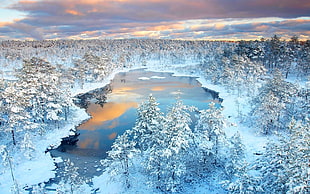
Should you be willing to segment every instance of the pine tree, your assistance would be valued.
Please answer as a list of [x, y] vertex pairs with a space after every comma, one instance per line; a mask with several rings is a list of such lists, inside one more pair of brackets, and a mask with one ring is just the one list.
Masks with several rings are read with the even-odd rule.
[[[225, 124], [225, 120], [222, 114], [222, 108], [217, 108], [215, 104], [216, 103], [211, 102], [209, 105], [209, 109], [204, 110], [200, 111], [198, 122], [196, 127], [195, 130], [202, 138], [202, 140], [200, 140], [200, 145], [203, 151], [203, 159], [205, 162], [208, 161], [213, 165], [220, 165], [222, 158], [220, 151], [221, 151], [226, 143], [226, 136], [224, 130], [223, 131]], [[212, 159], [212, 161], [210, 161], [210, 160], [210, 155]]]
[[287, 173], [289, 178], [286, 184], [288, 187], [288, 193], [310, 193], [310, 169], [309, 165], [310, 161], [310, 121], [307, 117], [304, 124], [302, 121], [296, 121], [293, 119], [288, 127], [290, 132], [290, 139], [288, 143], [291, 148], [291, 152], [289, 152], [288, 161]]
[[61, 173], [62, 175], [60, 184], [58, 184], [57, 193], [70, 193], [72, 194], [77, 193], [81, 193], [81, 189], [80, 191], [82, 185], [88, 181], [86, 180], [84, 180], [79, 174], [78, 170], [79, 168], [75, 166], [73, 162], [70, 161], [70, 159], [68, 159], [64, 161], [64, 169]]
[[162, 113], [159, 108], [155, 98], [150, 94], [148, 101], [144, 102], [139, 106], [138, 111], [138, 115], [136, 123], [131, 132], [134, 138], [137, 143], [139, 148], [144, 152], [144, 158], [143, 167], [147, 170], [145, 171], [149, 174], [148, 178], [149, 180], [148, 184], [152, 187], [159, 189], [163, 189], [165, 185], [164, 186], [163, 173], [163, 169], [165, 159], [163, 151], [167, 146], [166, 138], [166, 134], [164, 130], [165, 120]]
[[148, 174], [148, 183], [151, 187], [156, 188], [161, 190], [165, 190], [166, 189], [165, 180], [165, 169], [167, 158], [164, 151], [167, 147], [167, 142], [165, 141], [166, 135], [162, 130], [161, 130], [152, 134], [153, 139], [153, 143], [151, 147], [148, 148], [145, 155], [144, 162], [142, 163], [144, 168]]
[[225, 170], [226, 174], [228, 177], [228, 179], [232, 179], [235, 176], [241, 173], [239, 172], [242, 171], [242, 167], [245, 163], [245, 147], [241, 140], [240, 133], [238, 132], [232, 136], [229, 140], [229, 150], [228, 155], [225, 166]]
[[29, 133], [27, 131], [24, 136], [24, 138], [21, 143], [20, 145], [22, 150], [23, 152], [24, 150], [24, 156], [29, 159], [31, 159], [33, 157], [33, 153], [35, 150], [35, 148], [33, 144]]
[[128, 189], [130, 186], [130, 172], [131, 158], [133, 158], [134, 154], [138, 153], [138, 151], [135, 147], [135, 143], [134, 141], [130, 141], [128, 135], [128, 131], [127, 131], [122, 135], [118, 136], [112, 146], [112, 150], [108, 151], [108, 160], [110, 160], [106, 162], [110, 163], [109, 167], [109, 171], [112, 176], [120, 176], [121, 179], [124, 179], [124, 183]]
[[31, 118], [30, 113], [26, 111], [29, 106], [30, 97], [25, 94], [25, 90], [22, 89], [20, 84], [16, 82], [14, 82], [9, 84], [6, 88], [3, 93], [3, 98], [6, 100], [4, 100], [2, 105], [2, 109], [4, 116], [3, 115], [4, 120], [2, 126], [1, 124], [0, 129], [7, 133], [11, 134], [12, 139], [11, 144], [16, 145], [18, 140], [20, 136], [16, 133], [19, 133], [26, 129], [30, 129], [26, 126], [30, 127], [33, 122], [29, 119]]
[[7, 150], [6, 146], [2, 145], [0, 145], [0, 155], [2, 158], [3, 167], [4, 166], [8, 166], [10, 168], [10, 172], [13, 184], [11, 188], [12, 193], [17, 194], [19, 194], [21, 192], [21, 188], [19, 186], [17, 181], [15, 177], [15, 173], [13, 167], [14, 169], [13, 163], [13, 159], [10, 155], [8, 150]]
[[162, 130], [162, 124], [164, 120], [163, 115], [158, 106], [160, 104], [156, 102], [155, 96], [154, 98], [151, 93], [147, 101], [141, 103], [137, 111], [138, 115], [134, 126], [130, 133], [133, 138], [133, 140], [137, 142], [137, 147], [143, 151], [144, 151], [153, 146], [153, 144], [158, 143], [156, 142], [157, 140], [153, 137], [156, 135]]
[[78, 84], [79, 84], [82, 89], [84, 88], [84, 85], [86, 81], [87, 67], [85, 63], [86, 62], [82, 62], [84, 61], [80, 59], [74, 62], [74, 67], [72, 69], [72, 73], [73, 71], [74, 78]]
[[187, 171], [186, 168], [186, 162], [188, 159], [188, 152], [193, 143], [194, 134], [188, 125], [192, 122], [190, 116], [188, 112], [188, 107], [184, 105], [182, 101], [178, 99], [174, 106], [171, 108], [166, 117], [165, 129], [166, 137], [165, 141], [167, 146], [163, 151], [163, 157], [165, 157], [165, 161], [162, 170], [163, 174], [162, 175], [163, 180], [165, 183], [165, 191], [176, 191], [181, 189], [181, 184], [185, 177]]
[[254, 105], [251, 113], [253, 114], [256, 121], [257, 126], [260, 126], [262, 133], [267, 134], [272, 133], [277, 130], [281, 128], [285, 128], [287, 124], [287, 118], [289, 111], [287, 110], [292, 102], [292, 98], [297, 92], [297, 88], [292, 84], [284, 80], [281, 71], [275, 69], [272, 79], [267, 79], [264, 85], [260, 88], [259, 93], [255, 98], [253, 98], [252, 104]]
[[48, 62], [44, 60], [37, 58], [32, 58], [29, 60], [25, 60], [22, 69], [17, 73], [19, 89], [23, 92], [23, 96], [28, 98], [27, 99], [26, 111], [30, 113], [32, 118], [33, 118], [34, 122], [42, 124], [42, 125], [47, 124], [51, 121], [56, 122], [62, 119], [62, 113], [72, 104], [71, 100], [66, 92], [62, 90], [62, 83], [60, 83], [60, 79], [61, 73], [57, 71], [56, 67]]
[[256, 118], [257, 125], [260, 126], [260, 132], [263, 134], [269, 134], [274, 132], [278, 130], [281, 126], [279, 122], [280, 120], [281, 114], [285, 107], [284, 103], [278, 102], [281, 100], [277, 97], [276, 97], [274, 93], [270, 91], [265, 97], [260, 100], [262, 100], [261, 105], [257, 107], [254, 111]]
[[258, 177], [252, 174], [251, 173], [252, 170], [249, 165], [245, 164], [241, 165], [243, 166], [239, 166], [239, 172], [235, 175], [236, 179], [229, 180], [225, 181], [222, 182], [222, 185], [227, 189], [229, 193], [236, 194], [262, 194], [267, 193], [261, 185], [261, 181], [260, 177]]
[[293, 119], [290, 124], [288, 128], [289, 130], [288, 134], [280, 134], [279, 141], [277, 142], [270, 142], [266, 148], [266, 152], [263, 156], [258, 162], [258, 166], [260, 167], [260, 171], [262, 176], [262, 186], [266, 192], [271, 193], [309, 193], [310, 186], [309, 181], [310, 181], [309, 164], [310, 157], [309, 152], [310, 145], [309, 144], [310, 135], [309, 130], [309, 120], [304, 124], [301, 122], [297, 122]]

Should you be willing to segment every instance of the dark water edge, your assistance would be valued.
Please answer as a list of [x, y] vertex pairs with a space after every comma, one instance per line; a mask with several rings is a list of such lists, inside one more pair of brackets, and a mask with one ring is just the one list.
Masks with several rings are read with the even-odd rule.
[[[85, 156], [79, 154], [69, 153], [73, 150], [77, 153], [78, 151], [77, 147], [78, 138], [80, 134], [77, 129], [81, 125], [89, 120], [89, 118], [79, 124], [74, 132], [76, 134], [66, 137], [62, 138], [61, 144], [57, 148], [49, 150], [48, 151], [51, 155], [52, 158], [56, 158], [60, 157], [63, 160], [69, 160], [75, 164], [75, 166], [79, 167], [78, 171], [79, 175], [85, 179], [90, 179], [96, 176], [100, 176], [103, 170], [101, 167], [100, 160], [103, 159], [101, 156], [96, 153], [91, 154], [92, 156], [91, 158], [89, 155]], [[75, 96], [73, 101], [75, 105], [84, 109], [87, 113], [87, 106], [91, 103], [89, 102], [94, 102], [103, 106], [107, 99], [106, 95], [111, 92], [111, 87], [109, 83], [106, 86]], [[65, 168], [64, 163], [60, 162], [61, 163], [55, 163], [56, 168], [55, 170], [56, 174], [56, 178], [51, 178], [48, 182], [44, 183], [48, 186], [59, 183], [61, 180], [61, 172], [63, 172]], [[90, 153], [94, 150], [89, 150]]]

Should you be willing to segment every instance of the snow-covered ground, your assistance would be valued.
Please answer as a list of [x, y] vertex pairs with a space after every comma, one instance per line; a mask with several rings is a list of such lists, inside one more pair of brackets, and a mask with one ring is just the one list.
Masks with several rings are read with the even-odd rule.
[[[36, 138], [39, 140], [33, 140], [35, 149], [38, 149], [34, 153], [31, 160], [27, 159], [22, 155], [14, 156], [14, 160], [13, 162], [14, 168], [13, 172], [16, 180], [20, 188], [27, 188], [40, 183], [47, 181], [55, 176], [55, 166], [54, 162], [59, 162], [60, 158], [52, 158], [46, 150], [50, 148], [55, 148], [59, 146], [63, 137], [66, 137], [73, 134], [72, 130], [83, 121], [89, 117], [87, 113], [84, 110], [77, 107], [72, 107], [73, 117], [69, 119], [67, 125], [61, 127], [49, 132], [43, 136]], [[0, 193], [11, 193], [11, 188], [13, 184], [12, 178], [9, 169], [7, 168], [4, 174], [0, 175]]]
[[[157, 68], [155, 64], [147, 66], [147, 70], [154, 71], [172, 72], [176, 76], [191, 76], [196, 77], [203, 87], [219, 92], [220, 97], [223, 101], [222, 105], [224, 108], [223, 114], [227, 120], [227, 124], [225, 131], [228, 136], [232, 136], [235, 132], [239, 131], [246, 147], [246, 157], [249, 162], [255, 160], [255, 153], [261, 153], [267, 141], [266, 136], [262, 136], [256, 133], [255, 129], [249, 128], [238, 114], [237, 100], [239, 103], [240, 112], [246, 114], [250, 108], [246, 97], [240, 97], [232, 91], [228, 92], [223, 86], [211, 84], [210, 80], [206, 80], [199, 72], [184, 72], [183, 67], [194, 66], [196, 64], [181, 64], [176, 66], [165, 68]], [[68, 121], [67, 125], [48, 133], [38, 141], [34, 141], [37, 149], [35, 155], [31, 160], [26, 159], [21, 156], [13, 157], [19, 161], [13, 161], [14, 166], [14, 174], [20, 188], [26, 188], [47, 181], [55, 176], [55, 160], [61, 160], [58, 158], [52, 158], [49, 153], [44, 153], [49, 146], [56, 147], [60, 144], [62, 138], [71, 134], [71, 130], [90, 116], [85, 111], [77, 107], [73, 107], [74, 116]], [[149, 189], [145, 183], [143, 175], [138, 173], [133, 185], [129, 190], [124, 189], [121, 182], [111, 182], [108, 172], [104, 172], [102, 175], [93, 179], [93, 188], [98, 189], [102, 193], [110, 194], [123, 193], [153, 193], [154, 191]], [[72, 96], [102, 87], [110, 82], [116, 73], [131, 70], [129, 69], [115, 70], [113, 73], [100, 83], [86, 83], [82, 89], [78, 87], [71, 89]], [[186, 193], [220, 193], [224, 191], [220, 188], [214, 188], [207, 184], [201, 183], [197, 183], [185, 189]], [[10, 172], [7, 168], [6, 171], [0, 177], [0, 193], [10, 193], [10, 189], [13, 184]], [[87, 193], [91, 192], [91, 188], [85, 185], [85, 189], [83, 192]], [[138, 79], [150, 79], [152, 78], [142, 77]], [[141, 68], [139, 67], [133, 67], [132, 69]]]

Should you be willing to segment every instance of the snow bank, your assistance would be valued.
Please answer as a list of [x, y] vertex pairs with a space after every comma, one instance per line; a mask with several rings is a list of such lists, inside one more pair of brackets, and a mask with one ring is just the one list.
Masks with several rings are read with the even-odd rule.
[[[47, 181], [55, 176], [55, 169], [54, 160], [47, 151], [46, 153], [47, 148], [51, 146], [55, 148], [60, 145], [62, 138], [68, 136], [72, 133], [71, 129], [75, 129], [75, 126], [79, 125], [83, 121], [89, 117], [87, 113], [84, 110], [77, 107], [72, 107], [73, 116], [64, 127], [57, 128], [52, 131], [47, 132], [44, 136], [37, 137], [33, 143], [36, 150], [31, 160], [28, 159], [19, 153], [19, 157], [13, 157], [16, 159], [13, 162], [14, 167], [13, 172], [20, 189], [25, 188], [31, 187], [33, 185]], [[0, 193], [11, 193], [11, 188], [13, 185], [11, 174], [9, 167], [6, 167], [6, 171], [0, 177]], [[23, 191], [27, 194], [29, 192]]]

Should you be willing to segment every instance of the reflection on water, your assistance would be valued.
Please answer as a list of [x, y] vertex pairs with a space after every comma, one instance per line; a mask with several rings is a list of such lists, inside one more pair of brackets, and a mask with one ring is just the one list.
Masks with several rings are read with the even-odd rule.
[[170, 73], [148, 72], [140, 69], [117, 74], [109, 86], [111, 92], [106, 95], [106, 103], [100, 105], [96, 103], [96, 100], [90, 99], [87, 104], [87, 112], [93, 117], [78, 127], [78, 131], [80, 134], [78, 144], [72, 148], [68, 152], [81, 155], [97, 156], [106, 157], [106, 151], [110, 150], [112, 144], [117, 136], [126, 130], [132, 128], [135, 122], [136, 114], [136, 109], [140, 103], [148, 97], [151, 92], [160, 104], [160, 109], [164, 111], [175, 102], [175, 98], [178, 94], [184, 102], [184, 104], [197, 106], [200, 109], [204, 109], [208, 107], [208, 102], [215, 100], [214, 95], [206, 91], [196, 79], [195, 77], [184, 77], [186, 76], [175, 77]]
[[107, 102], [102, 106], [98, 104], [91, 103], [88, 107], [87, 109], [88, 113], [93, 117], [90, 120], [84, 123], [77, 128], [80, 130], [96, 130], [102, 128], [102, 124], [103, 125], [107, 123], [111, 123], [108, 121], [112, 121], [111, 125], [106, 128], [109, 128], [107, 129], [116, 127], [118, 124], [118, 120], [114, 120], [116, 119], [123, 115], [128, 109], [133, 108], [137, 108], [138, 105], [137, 102], [122, 102], [118, 103], [114, 102]]

